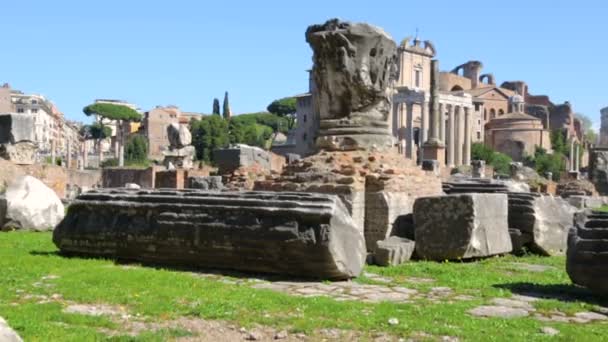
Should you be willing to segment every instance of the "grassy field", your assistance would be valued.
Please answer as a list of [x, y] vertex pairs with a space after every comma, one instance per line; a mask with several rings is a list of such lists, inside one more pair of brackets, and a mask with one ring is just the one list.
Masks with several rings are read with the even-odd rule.
[[[164, 324], [187, 319], [218, 323], [223, 327], [245, 330], [257, 328], [283, 330], [291, 336], [313, 340], [327, 339], [325, 331], [333, 329], [362, 340], [410, 338], [430, 341], [450, 338], [462, 341], [528, 341], [533, 340], [600, 341], [608, 335], [608, 323], [597, 321], [583, 324], [577, 323], [543, 322], [531, 316], [511, 319], [473, 317], [466, 312], [472, 308], [489, 303], [492, 299], [532, 293], [545, 298], [532, 303], [539, 314], [558, 312], [566, 316], [579, 312], [597, 310], [602, 304], [585, 290], [572, 286], [565, 272], [563, 257], [507, 256], [466, 263], [414, 262], [391, 268], [367, 267], [366, 272], [384, 278], [382, 282], [371, 276], [360, 277], [356, 282], [408, 287], [424, 294], [436, 287], [449, 287], [453, 293], [451, 298], [466, 296], [470, 300], [431, 300], [423, 296], [409, 303], [384, 302], [375, 304], [356, 301], [341, 301], [324, 297], [299, 297], [268, 290], [252, 288], [249, 279], [231, 276], [205, 277], [195, 272], [119, 264], [110, 260], [66, 258], [58, 254], [49, 233], [12, 233], [0, 233], [0, 315], [27, 341], [152, 340], [196, 340], [197, 332], [180, 325]], [[92, 304], [109, 307], [121, 312], [96, 316], [66, 311], [66, 306]], [[560, 332], [552, 337], [540, 331], [545, 327], [552, 327]], [[541, 270], [529, 271], [529, 265], [535, 266]], [[427, 279], [416, 282], [411, 279]]]

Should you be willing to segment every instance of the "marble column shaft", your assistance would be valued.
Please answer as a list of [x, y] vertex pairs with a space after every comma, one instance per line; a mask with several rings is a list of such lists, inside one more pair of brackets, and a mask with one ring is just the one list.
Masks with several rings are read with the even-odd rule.
[[414, 136], [413, 113], [413, 103], [406, 103], [407, 130], [407, 150], [406, 157], [413, 160], [414, 158]]
[[448, 130], [447, 134], [448, 138], [447, 150], [448, 148], [447, 157], [447, 163], [449, 167], [454, 167], [455, 138], [455, 132], [454, 117], [455, 115], [454, 110], [456, 109], [451, 104], [448, 108]]
[[471, 159], [471, 154], [472, 126], [471, 111], [469, 107], [464, 107], [464, 118], [465, 132], [464, 130], [463, 163], [465, 165], [470, 165]]

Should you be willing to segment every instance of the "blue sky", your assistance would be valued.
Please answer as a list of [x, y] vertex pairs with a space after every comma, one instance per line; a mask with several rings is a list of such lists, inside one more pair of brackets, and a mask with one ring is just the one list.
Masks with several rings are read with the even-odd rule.
[[5, 0], [0, 7], [3, 46], [0, 56], [0, 83], [7, 82], [14, 88], [47, 96], [71, 119], [86, 121], [81, 108], [97, 98], [117, 98], [136, 103], [143, 109], [172, 104], [188, 111], [211, 112], [213, 97], [222, 98], [224, 91], [229, 91], [233, 111], [239, 113], [263, 110], [274, 99], [304, 92], [307, 88], [307, 69], [311, 67], [311, 51], [304, 38], [305, 27], [335, 17], [355, 21], [365, 21], [384, 28], [397, 42], [419, 29], [421, 39], [432, 40], [436, 47], [442, 70], [450, 69], [468, 60], [475, 59], [484, 62], [484, 72], [494, 73], [498, 83], [507, 80], [526, 80], [532, 94], [548, 94], [554, 102], [570, 101], [576, 110], [599, 122], [599, 109], [608, 105], [608, 27], [606, 21], [608, 2], [601, 0], [555, 1], [371, 1], [285, 1], [154, 1], [115, 0], [67, 1]]

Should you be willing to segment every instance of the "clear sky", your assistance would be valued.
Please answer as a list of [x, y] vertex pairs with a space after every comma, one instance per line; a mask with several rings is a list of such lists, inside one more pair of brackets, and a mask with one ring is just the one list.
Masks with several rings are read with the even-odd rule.
[[421, 39], [433, 41], [442, 70], [447, 70], [471, 59], [483, 61], [485, 72], [493, 72], [499, 84], [506, 80], [526, 80], [532, 94], [548, 94], [554, 102], [570, 101], [576, 111], [588, 115], [598, 124], [600, 107], [608, 106], [608, 0], [449, 1], [372, 1], [289, 0], [221, 1], [52, 0], [3, 0], [0, 9], [0, 23], [2, 28], [0, 58], [0, 83], [9, 82], [14, 89], [46, 95], [71, 119], [86, 121], [81, 108], [97, 98], [119, 98], [135, 103], [145, 110], [161, 105], [174, 104], [187, 111], [211, 112], [213, 97], [222, 99], [224, 91], [229, 91], [231, 105], [235, 113], [261, 111], [274, 99], [307, 91], [307, 69], [311, 67], [311, 51], [304, 38], [306, 26], [335, 17], [353, 21], [365, 21], [384, 28], [397, 42], [419, 29]]

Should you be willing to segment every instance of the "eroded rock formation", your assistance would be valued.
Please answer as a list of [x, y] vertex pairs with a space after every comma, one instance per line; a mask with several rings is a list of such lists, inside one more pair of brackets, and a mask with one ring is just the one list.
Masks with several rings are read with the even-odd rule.
[[193, 190], [137, 190], [113, 189], [92, 191], [82, 195], [72, 204], [66, 218], [55, 228], [53, 240], [62, 252], [105, 257], [131, 259], [146, 262], [187, 265], [281, 274], [324, 279], [345, 279], [357, 276], [361, 271], [366, 255], [363, 235], [355, 226], [347, 210], [336, 196], [317, 194], [257, 192], [230, 192], [216, 193]]

